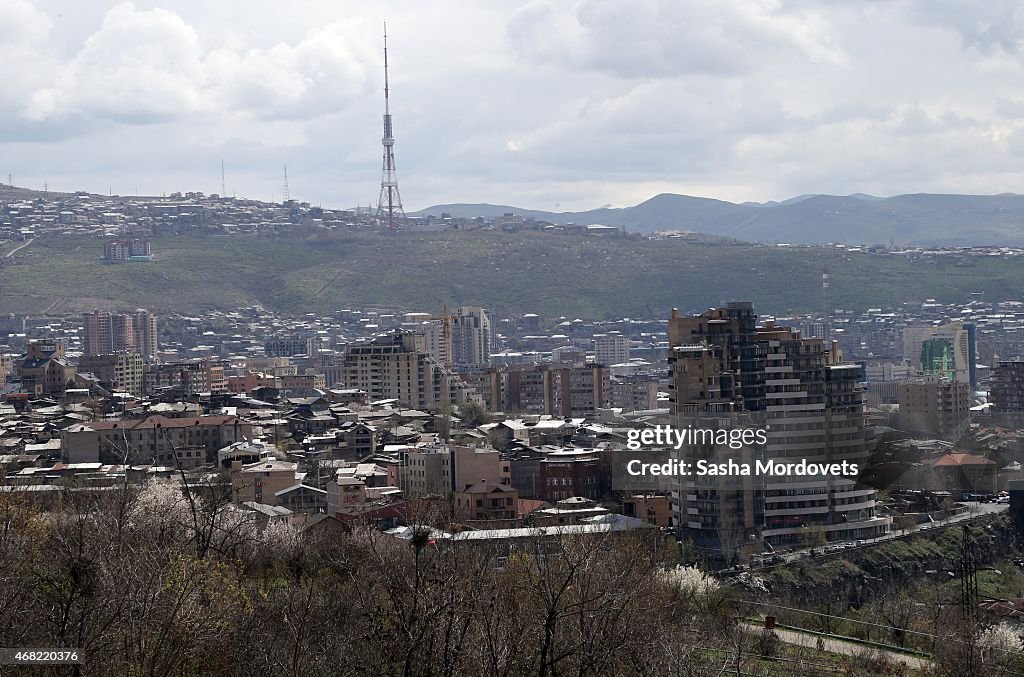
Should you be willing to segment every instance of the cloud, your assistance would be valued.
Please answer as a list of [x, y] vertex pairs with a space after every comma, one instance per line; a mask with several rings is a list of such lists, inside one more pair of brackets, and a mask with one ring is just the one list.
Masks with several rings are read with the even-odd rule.
[[196, 29], [175, 13], [161, 9], [139, 10], [131, 3], [121, 3], [106, 13], [100, 29], [88, 37], [51, 87], [35, 90], [22, 114], [30, 121], [60, 120], [77, 116], [133, 124], [147, 124], [187, 118], [193, 115], [238, 115], [261, 119], [306, 119], [338, 111], [366, 91], [367, 83], [365, 60], [373, 58], [350, 47], [344, 25], [334, 24], [312, 30], [296, 45], [280, 43], [265, 49], [206, 48]]
[[234, 4], [195, 0], [114, 4], [94, 0], [0, 0], [0, 155], [7, 163], [0, 171], [62, 188], [128, 192], [135, 188], [157, 194], [174, 190], [218, 191], [220, 158], [227, 160], [229, 190], [265, 198], [280, 192], [281, 165], [288, 163], [292, 194], [328, 205], [364, 204], [380, 190], [381, 19], [388, 19], [399, 178], [408, 210], [441, 201], [493, 202], [575, 210], [605, 203], [630, 204], [665, 190], [738, 200], [778, 199], [809, 192], [892, 194], [920, 190], [1020, 191], [1024, 125], [1024, 62], [1021, 58], [1022, 11], [1011, 2], [795, 0], [492, 0], [479, 2], [403, 0], [304, 0], [300, 10], [276, 0], [250, 0], [241, 13]]
[[848, 57], [834, 38], [832, 29], [821, 15], [808, 11], [786, 11], [778, 2], [731, 0], [585, 0], [574, 4], [535, 0], [513, 15], [505, 36], [509, 44], [523, 58], [545, 65], [553, 64], [608, 73], [623, 78], [676, 76], [697, 73], [734, 77], [755, 68], [761, 59], [792, 50], [813, 61], [844, 64]]
[[1008, 54], [1019, 55], [1024, 47], [1024, 7], [1016, 0], [988, 0], [982, 3], [966, 3], [959, 0], [914, 0], [908, 4], [908, 13], [912, 20], [924, 24], [952, 30], [958, 34], [964, 47], [986, 54], [1001, 51]]
[[45, 48], [52, 24], [49, 18], [25, 0], [0, 0], [0, 98], [0, 113], [23, 101], [42, 78], [48, 77], [53, 69], [53, 58]]

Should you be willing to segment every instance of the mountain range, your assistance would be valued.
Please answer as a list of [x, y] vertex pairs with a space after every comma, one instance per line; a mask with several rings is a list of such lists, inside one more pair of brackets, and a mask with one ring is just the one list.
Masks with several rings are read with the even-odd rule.
[[488, 204], [439, 204], [422, 210], [417, 214], [440, 216], [443, 212], [458, 217], [492, 217], [511, 212], [551, 223], [584, 225], [599, 224], [622, 227], [630, 231], [648, 233], [670, 230], [694, 232], [756, 242], [819, 244], [833, 243], [938, 246], [993, 245], [1024, 246], [1024, 195], [907, 194], [884, 198], [861, 194], [842, 196], [817, 194], [801, 196], [780, 202], [736, 203], [707, 198], [665, 193], [633, 206], [621, 208], [606, 207], [580, 212], [551, 212]]

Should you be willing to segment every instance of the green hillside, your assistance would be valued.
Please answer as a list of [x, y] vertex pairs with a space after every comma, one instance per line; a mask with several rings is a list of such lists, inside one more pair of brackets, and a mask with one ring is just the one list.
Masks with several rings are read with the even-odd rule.
[[834, 307], [855, 309], [924, 299], [963, 300], [969, 292], [982, 289], [988, 299], [1024, 297], [1024, 267], [1012, 259], [980, 256], [945, 262], [911, 262], [898, 257], [849, 253], [831, 248], [782, 248], [688, 242], [679, 240], [603, 239], [540, 233], [467, 232], [421, 233], [341, 233], [320, 231], [300, 237], [184, 237], [153, 239], [154, 263], [100, 264], [101, 240], [93, 237], [44, 237], [16, 254], [0, 270], [0, 312], [75, 312], [92, 307], [149, 308], [158, 312], [190, 312], [255, 304], [286, 312], [321, 312], [361, 304], [385, 304], [414, 310], [437, 310], [442, 303], [482, 305], [496, 310], [599, 318], [628, 315], [638, 317], [665, 316], [671, 307], [698, 309], [733, 299], [752, 299], [763, 314], [820, 308], [820, 271], [829, 268]]

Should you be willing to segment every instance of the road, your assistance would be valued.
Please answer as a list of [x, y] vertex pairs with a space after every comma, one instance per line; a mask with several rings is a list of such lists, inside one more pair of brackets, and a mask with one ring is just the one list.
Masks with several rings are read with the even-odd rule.
[[10, 258], [17, 252], [33, 243], [35, 239], [29, 239], [23, 244], [18, 246], [7, 253], [3, 258]]
[[[787, 643], [812, 649], [822, 650], [838, 654], [852, 656], [859, 656], [869, 653], [875, 652], [883, 656], [890, 661], [901, 663], [913, 669], [920, 670], [925, 670], [931, 667], [931, 661], [926, 658], [908, 655], [899, 652], [867, 646], [833, 637], [828, 637], [779, 628], [772, 630], [779, 639]], [[747, 629], [757, 632], [762, 632], [763, 626], [747, 623], [743, 623]]]
[[[944, 528], [963, 521], [998, 513], [1007, 510], [1009, 506], [1005, 504], [966, 502], [968, 510], [963, 513], [944, 520], [918, 525], [904, 532], [895, 530], [881, 537], [873, 539], [865, 539], [859, 547], [849, 543], [847, 548], [827, 554], [833, 554], [844, 550], [861, 548], [873, 546], [887, 541], [910, 536], [917, 533]], [[809, 549], [784, 554], [785, 563], [790, 563], [809, 556]], [[814, 548], [820, 552], [822, 547]], [[780, 562], [776, 566], [784, 563]]]

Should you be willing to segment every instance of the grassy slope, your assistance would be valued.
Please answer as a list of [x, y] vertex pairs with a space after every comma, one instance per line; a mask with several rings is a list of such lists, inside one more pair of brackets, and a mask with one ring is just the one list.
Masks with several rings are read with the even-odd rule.
[[1024, 292], [1024, 267], [1007, 259], [977, 258], [973, 266], [909, 262], [898, 258], [846, 253], [829, 249], [787, 249], [666, 241], [600, 239], [538, 233], [450, 232], [414, 234], [333, 233], [301, 238], [203, 237], [154, 239], [155, 262], [109, 266], [98, 263], [102, 245], [97, 238], [43, 238], [13, 257], [14, 264], [0, 270], [0, 312], [40, 311], [59, 301], [54, 311], [72, 312], [95, 306], [146, 307], [161, 312], [188, 312], [258, 303], [276, 310], [299, 312], [325, 311], [353, 304], [374, 303], [436, 311], [442, 303], [483, 305], [499, 310], [587, 317], [664, 316], [673, 305], [687, 311], [735, 299], [752, 299], [762, 313], [817, 309], [820, 304], [820, 272], [829, 268], [834, 306], [859, 309], [933, 297], [942, 300], [961, 300], [971, 291], [984, 288], [987, 298], [1014, 298]]

